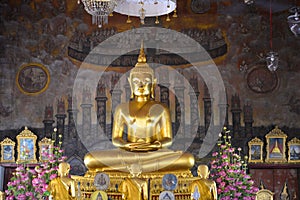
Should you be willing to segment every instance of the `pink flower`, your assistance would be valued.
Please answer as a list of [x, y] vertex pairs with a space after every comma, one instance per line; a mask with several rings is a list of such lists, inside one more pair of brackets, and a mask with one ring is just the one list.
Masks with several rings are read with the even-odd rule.
[[219, 172], [219, 175], [222, 176], [226, 176], [226, 172], [223, 170]]
[[39, 178], [35, 178], [32, 180], [32, 184], [34, 187], [38, 186], [38, 185], [40, 182]]
[[225, 182], [221, 182], [220, 185], [221, 187], [225, 187], [226, 183], [225, 185]]
[[245, 180], [246, 179], [250, 179], [250, 176], [248, 175], [244, 175]]
[[235, 193], [236, 198], [237, 197], [239, 197], [243, 194], [239, 192]]
[[23, 194], [19, 194], [17, 197], [18, 200], [26, 200], [26, 196]]
[[229, 157], [225, 154], [220, 157], [223, 159], [225, 159]]
[[213, 154], [212, 152], [212, 156], [217, 156], [218, 154], [218, 152], [214, 152]]
[[5, 198], [7, 199], [5, 200], [14, 200], [14, 196], [9, 196]]
[[32, 197], [33, 195], [33, 193], [31, 192], [26, 192], [25, 195], [28, 196]]

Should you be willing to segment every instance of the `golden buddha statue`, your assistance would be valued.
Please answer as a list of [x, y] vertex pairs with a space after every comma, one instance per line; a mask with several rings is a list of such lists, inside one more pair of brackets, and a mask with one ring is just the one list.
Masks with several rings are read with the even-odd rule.
[[75, 198], [75, 181], [71, 178], [69, 176], [70, 166], [68, 163], [64, 162], [62, 163], [60, 163], [58, 169], [58, 177], [50, 181], [50, 182], [47, 189], [50, 193], [51, 198], [54, 200], [63, 200], [61, 199], [68, 200], [74, 200]]
[[217, 200], [217, 189], [216, 184], [213, 180], [209, 180], [208, 178], [209, 174], [210, 173], [207, 165], [199, 165], [197, 169], [197, 171], [199, 179], [193, 181], [189, 187], [191, 192], [191, 199], [198, 200]]
[[139, 176], [142, 172], [141, 166], [138, 164], [133, 164], [129, 167], [128, 168], [132, 177], [128, 178], [128, 177], [124, 179], [120, 185], [119, 190], [119, 191], [122, 195], [122, 199], [125, 200], [148, 200], [148, 180], [146, 179], [140, 178]]
[[[139, 163], [142, 167], [143, 172], [169, 171], [172, 170], [189, 170], [194, 164], [194, 155], [180, 151], [175, 151], [167, 149], [172, 143], [172, 133], [170, 113], [168, 107], [160, 102], [154, 100], [154, 91], [156, 80], [154, 76], [154, 72], [146, 62], [146, 59], [142, 43], [138, 62], [131, 71], [128, 79], [131, 89], [131, 101], [118, 105], [115, 111], [113, 124], [112, 137], [112, 142], [118, 149], [94, 151], [87, 154], [84, 159], [85, 164], [90, 172], [105, 171], [110, 171], [115, 170], [128, 172], [128, 166], [134, 163]], [[125, 129], [127, 132], [127, 138], [124, 138]]]

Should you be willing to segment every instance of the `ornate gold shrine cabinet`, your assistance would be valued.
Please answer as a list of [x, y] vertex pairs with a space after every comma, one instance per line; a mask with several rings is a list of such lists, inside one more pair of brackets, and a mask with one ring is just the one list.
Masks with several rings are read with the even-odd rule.
[[[177, 177], [177, 183], [174, 190], [170, 191], [174, 194], [176, 200], [181, 200], [190, 199], [191, 195], [189, 190], [189, 186], [194, 180], [198, 178], [193, 176], [190, 171], [176, 171], [171, 173]], [[159, 200], [159, 195], [164, 191], [168, 191], [165, 189], [167, 183], [165, 182], [164, 178], [167, 173], [155, 172], [150, 173], [143, 173], [140, 178], [146, 179], [148, 183], [149, 196], [148, 200]], [[125, 178], [130, 177], [130, 173], [118, 172], [105, 172], [109, 177], [109, 186], [105, 191], [109, 198], [116, 200], [122, 200], [122, 194], [118, 190], [118, 189], [122, 182]], [[79, 176], [71, 176], [76, 180], [78, 184], [77, 190], [80, 188], [79, 196], [80, 195], [82, 199], [89, 199], [93, 192], [97, 191], [95, 184], [95, 176], [98, 174], [87, 174], [83, 177]]]

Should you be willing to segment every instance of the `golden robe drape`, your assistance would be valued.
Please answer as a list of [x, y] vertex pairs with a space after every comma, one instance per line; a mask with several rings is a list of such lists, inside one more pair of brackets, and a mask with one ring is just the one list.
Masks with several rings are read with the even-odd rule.
[[51, 194], [54, 198], [54, 200], [74, 200], [76, 199], [71, 196], [70, 190], [67, 190], [65, 186], [62, 182], [60, 178], [61, 177], [56, 177], [58, 178], [53, 179], [49, 184], [47, 189]]

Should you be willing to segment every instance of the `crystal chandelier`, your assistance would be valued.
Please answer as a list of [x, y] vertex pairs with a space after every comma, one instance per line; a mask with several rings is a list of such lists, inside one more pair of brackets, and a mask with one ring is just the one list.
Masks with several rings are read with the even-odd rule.
[[289, 27], [292, 32], [295, 36], [300, 36], [300, 17], [299, 13], [300, 9], [299, 7], [293, 7], [288, 10], [292, 13], [295, 13], [289, 16], [288, 15], [287, 22], [288, 20]]
[[92, 23], [97, 25], [100, 29], [101, 28], [103, 24], [107, 24], [108, 22], [108, 17], [113, 11], [117, 4], [117, 2], [118, 0], [78, 0], [78, 4], [80, 4], [80, 1], [82, 2], [87, 13], [90, 13], [88, 14], [92, 15]]
[[273, 51], [272, 51], [273, 46], [272, 41], [272, 6], [271, 1], [273, 0], [270, 0], [270, 47], [271, 51], [268, 53], [267, 54], [266, 60], [267, 64], [267, 68], [272, 72], [275, 72], [276, 71], [278, 67], [279, 59], [278, 53], [277, 53]]
[[[173, 17], [177, 17], [176, 12], [176, 0], [121, 0], [123, 1], [117, 3], [119, 4], [115, 7], [114, 12], [124, 15], [127, 15], [128, 17], [127, 23], [130, 23], [131, 21], [129, 17], [131, 16], [135, 17], [139, 17], [141, 21], [141, 24], [144, 24], [144, 21], [145, 17], [156, 17], [157, 20], [158, 16], [167, 15], [167, 17], [166, 21], [170, 21], [169, 14], [169, 13], [174, 12], [174, 13]], [[158, 20], [155, 22], [157, 23]]]

